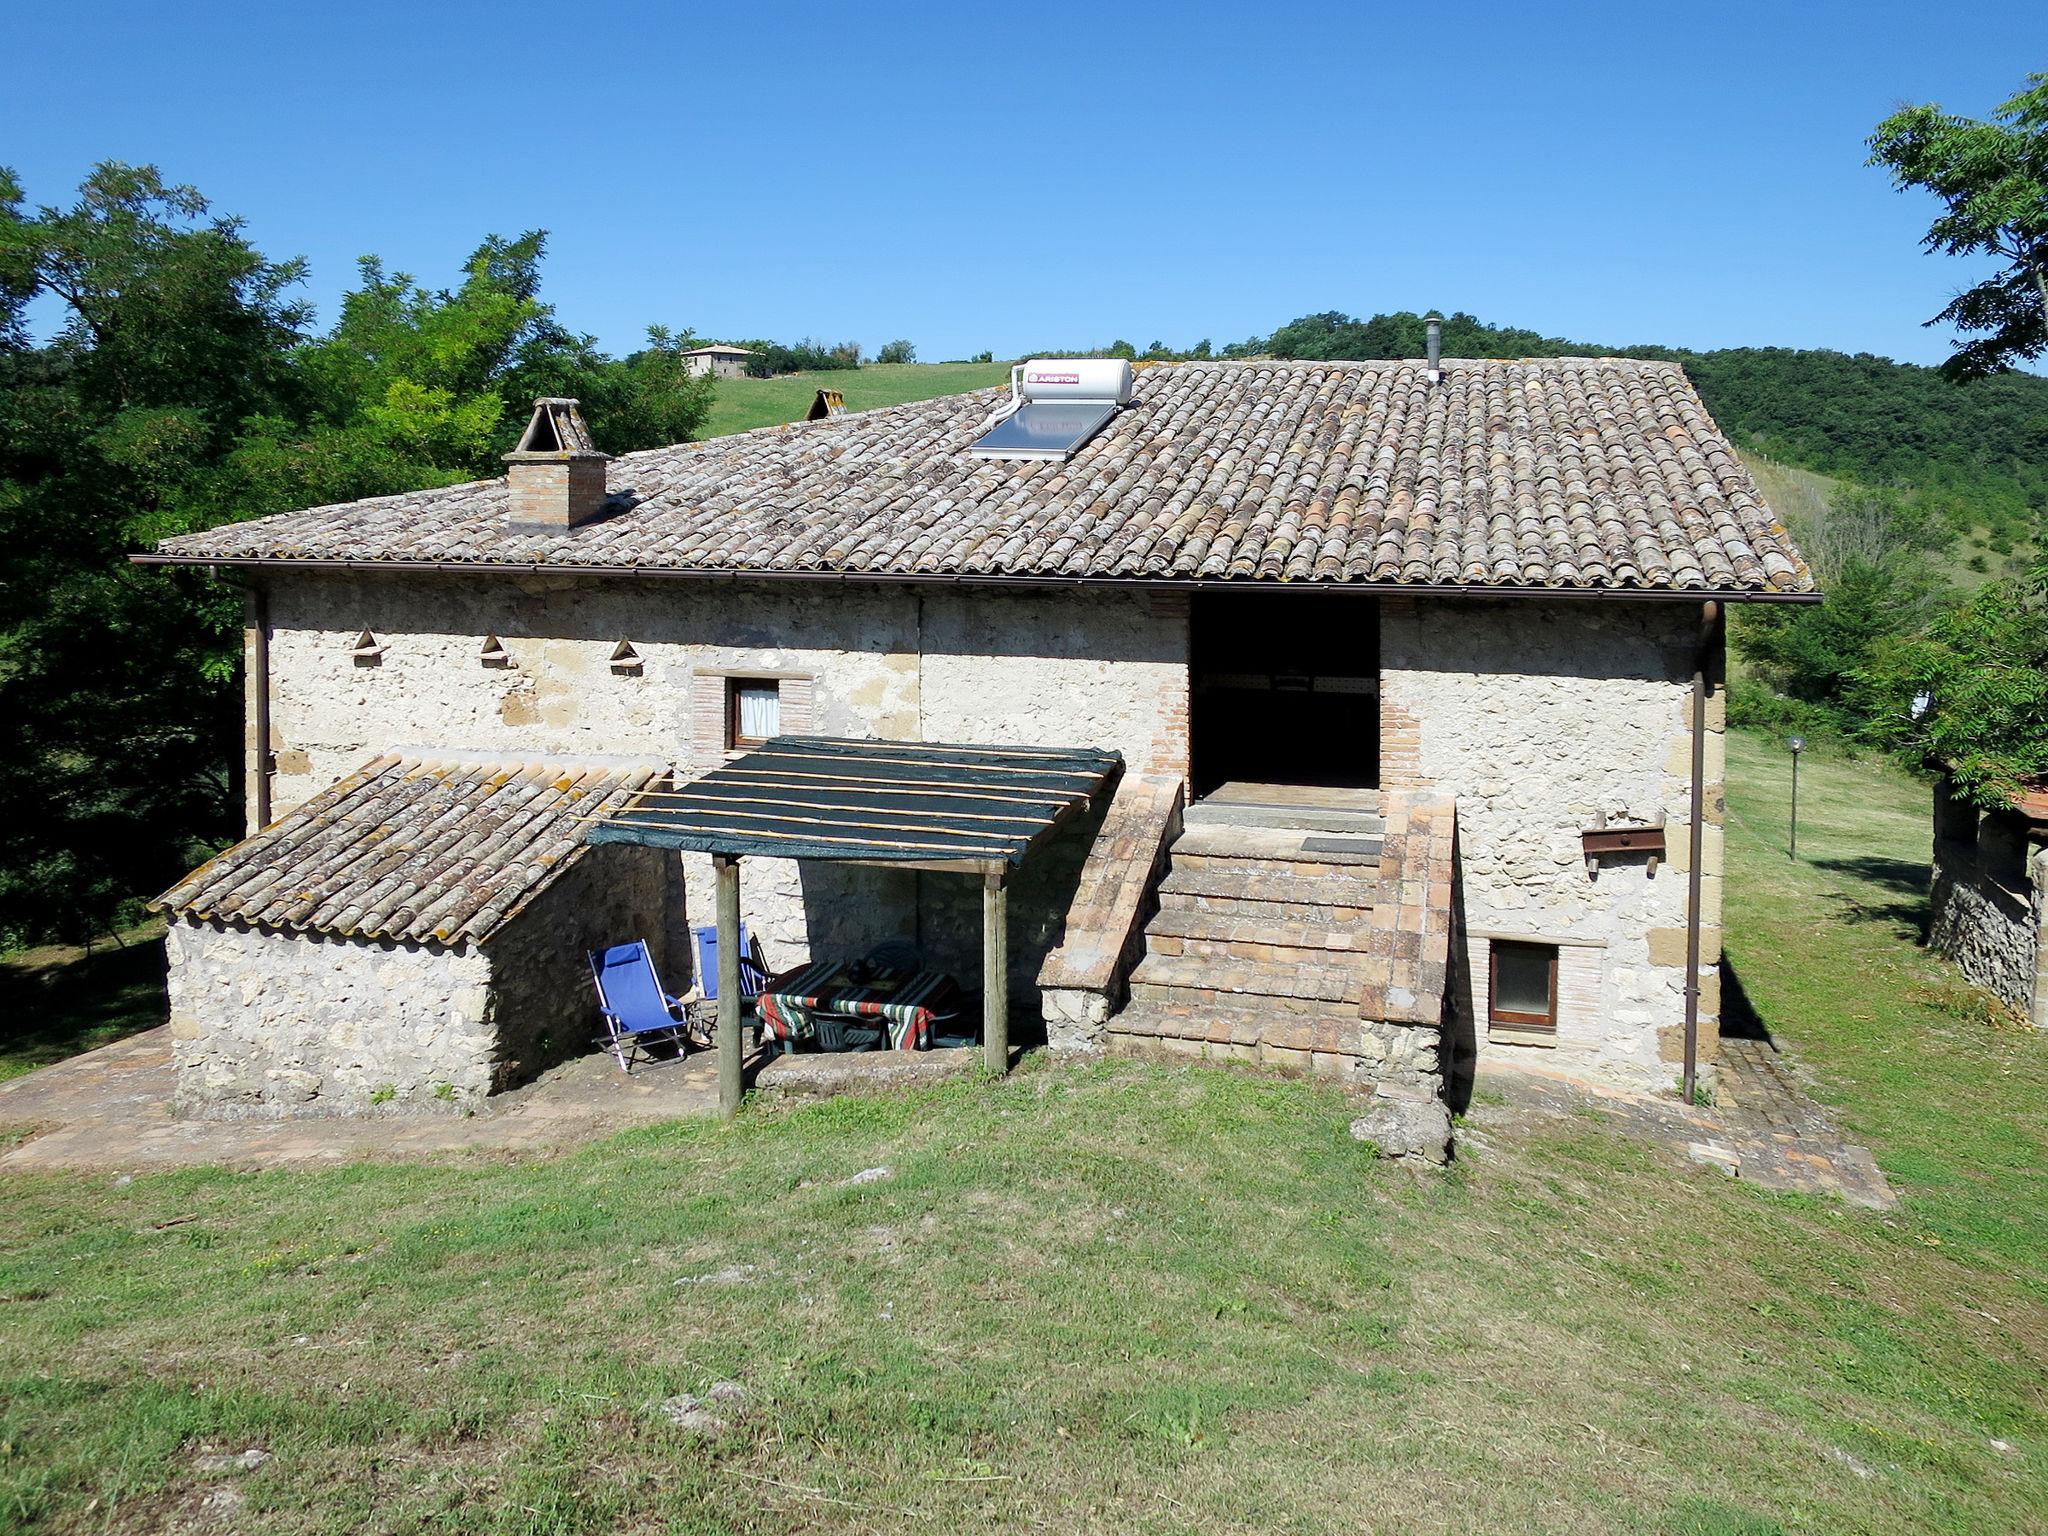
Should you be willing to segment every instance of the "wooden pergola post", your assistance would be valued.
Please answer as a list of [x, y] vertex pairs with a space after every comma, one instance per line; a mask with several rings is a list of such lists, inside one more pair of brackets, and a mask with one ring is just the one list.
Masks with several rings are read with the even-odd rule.
[[741, 1025], [742, 1004], [740, 970], [741, 955], [739, 883], [739, 859], [735, 855], [712, 855], [717, 882], [718, 991], [716, 1034], [720, 1115], [727, 1120], [735, 1117], [743, 1094]]
[[1006, 873], [993, 870], [985, 875], [983, 887], [983, 1026], [985, 1065], [990, 1072], [1002, 1076], [1008, 1068], [1008, 969]]

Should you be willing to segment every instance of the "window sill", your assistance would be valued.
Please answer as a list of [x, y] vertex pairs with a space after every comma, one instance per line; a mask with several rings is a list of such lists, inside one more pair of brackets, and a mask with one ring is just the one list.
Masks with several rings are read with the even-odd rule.
[[1498, 1022], [1489, 1022], [1487, 1034], [1488, 1043], [1522, 1045], [1554, 1048], [1557, 1043], [1557, 1034], [1554, 1028]]

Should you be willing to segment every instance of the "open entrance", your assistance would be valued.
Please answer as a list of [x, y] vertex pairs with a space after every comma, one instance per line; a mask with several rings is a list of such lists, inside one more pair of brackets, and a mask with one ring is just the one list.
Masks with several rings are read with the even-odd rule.
[[1379, 619], [1377, 599], [1361, 595], [1282, 592], [1226, 592], [1197, 595], [1192, 606], [1190, 735], [1192, 780], [1198, 798], [1231, 783], [1353, 788], [1379, 787]]

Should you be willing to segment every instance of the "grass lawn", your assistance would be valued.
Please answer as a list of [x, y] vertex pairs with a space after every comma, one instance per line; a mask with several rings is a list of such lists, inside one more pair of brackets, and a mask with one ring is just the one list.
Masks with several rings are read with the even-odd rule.
[[0, 1082], [162, 1023], [166, 1008], [161, 923], [153, 921], [116, 937], [102, 938], [89, 952], [70, 946], [50, 946], [20, 951], [0, 959]]
[[869, 364], [859, 369], [785, 375], [767, 379], [742, 378], [717, 380], [715, 401], [701, 435], [706, 438], [802, 420], [820, 387], [840, 389], [851, 412], [1007, 384], [1010, 372], [1008, 363], [940, 363], [936, 364]]
[[[1345, 1135], [1346, 1102], [1329, 1088], [1204, 1068], [1029, 1066], [1014, 1078], [638, 1131], [548, 1160], [149, 1176], [0, 1177], [0, 1529], [446, 1532], [1014, 1531], [1106, 1532], [1974, 1532], [2048, 1529], [2048, 1208], [2041, 1175], [2048, 1045], [1995, 1019], [1909, 941], [1926, 841], [1924, 793], [1877, 766], [1808, 761], [1800, 865], [1782, 856], [1783, 783], [1775, 749], [1743, 739], [1732, 752], [1731, 945], [1750, 1002], [1817, 1070], [1821, 1092], [1868, 1138], [1907, 1196], [1890, 1217], [1758, 1191], [1581, 1121], [1528, 1121], [1482, 1097], [1457, 1171], [1429, 1182], [1380, 1165]], [[750, 1401], [716, 1439], [675, 1427], [655, 1405], [737, 1380]], [[209, 1471], [201, 1457], [257, 1446], [273, 1458], [251, 1473]]]

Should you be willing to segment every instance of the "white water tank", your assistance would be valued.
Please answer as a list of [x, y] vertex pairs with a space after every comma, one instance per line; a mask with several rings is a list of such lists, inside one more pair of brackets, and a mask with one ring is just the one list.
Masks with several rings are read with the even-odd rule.
[[1084, 400], [1127, 405], [1131, 399], [1133, 374], [1131, 362], [1121, 359], [1040, 359], [1033, 359], [1023, 364], [1019, 395], [1024, 401]]

